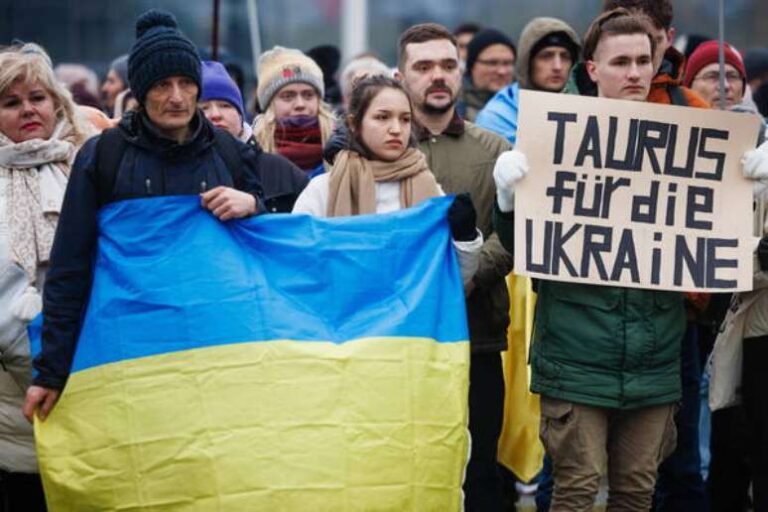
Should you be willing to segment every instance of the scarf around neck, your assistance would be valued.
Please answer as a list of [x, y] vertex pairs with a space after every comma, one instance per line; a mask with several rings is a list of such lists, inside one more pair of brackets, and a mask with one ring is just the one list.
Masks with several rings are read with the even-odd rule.
[[76, 151], [72, 126], [67, 121], [61, 120], [48, 140], [36, 139], [15, 143], [0, 132], [0, 174], [6, 181], [5, 190], [0, 191], [6, 197], [6, 211], [1, 213], [8, 223], [9, 238], [8, 242], [10, 255], [25, 271], [31, 284], [35, 282], [38, 267], [48, 262], [58, 219], [70, 170]]
[[413, 206], [424, 200], [441, 195], [436, 179], [429, 169], [424, 154], [414, 148], [409, 148], [399, 159], [393, 162], [366, 159], [357, 152], [350, 150], [343, 150], [338, 153], [329, 177], [329, 197], [326, 214], [331, 217], [371, 214], [376, 212], [375, 182], [400, 182], [400, 207], [405, 208]]
[[275, 130], [275, 146], [278, 153], [287, 158], [303, 170], [312, 170], [322, 163], [322, 139], [318, 116], [293, 116], [276, 121]]

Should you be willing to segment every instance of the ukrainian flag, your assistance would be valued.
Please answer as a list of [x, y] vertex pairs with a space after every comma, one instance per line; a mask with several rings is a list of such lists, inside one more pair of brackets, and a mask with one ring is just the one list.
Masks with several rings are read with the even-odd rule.
[[50, 511], [80, 511], [449, 511], [462, 509], [461, 487], [468, 448], [466, 425], [469, 351], [462, 285], [446, 219], [450, 197], [392, 214], [321, 220], [306, 216], [276, 215], [222, 223], [200, 208], [197, 197], [166, 197], [113, 203], [100, 211], [100, 237], [92, 292], [69, 380], [59, 403], [47, 420], [36, 424], [39, 460]]

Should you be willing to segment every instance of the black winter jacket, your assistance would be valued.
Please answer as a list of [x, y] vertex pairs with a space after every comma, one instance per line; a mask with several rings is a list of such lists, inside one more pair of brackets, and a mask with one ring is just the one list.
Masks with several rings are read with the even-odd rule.
[[[117, 171], [96, 168], [98, 136], [91, 139], [80, 149], [70, 176], [51, 253], [50, 264], [43, 296], [43, 314], [42, 350], [33, 363], [37, 373], [34, 384], [62, 390], [67, 380], [91, 286], [93, 262], [98, 237], [97, 212], [103, 206], [112, 202], [128, 199], [176, 195], [194, 195], [217, 186], [231, 187], [256, 195], [260, 210], [264, 210], [260, 174], [267, 173], [269, 182], [284, 188], [286, 180], [276, 179], [279, 174], [292, 175], [294, 165], [280, 156], [264, 154], [260, 149], [237, 142], [244, 166], [235, 173], [230, 172], [215, 142], [215, 128], [198, 112], [192, 122], [192, 136], [182, 144], [163, 137], [145, 116], [139, 113], [126, 116], [116, 129], [127, 143]], [[276, 190], [268, 190], [269, 195], [275, 195]]]

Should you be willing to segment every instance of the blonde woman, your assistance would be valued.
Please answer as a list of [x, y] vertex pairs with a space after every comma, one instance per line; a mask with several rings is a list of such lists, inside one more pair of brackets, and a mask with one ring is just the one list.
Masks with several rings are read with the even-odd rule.
[[46, 509], [35, 456], [32, 427], [24, 418], [21, 411], [26, 389], [31, 381], [30, 351], [26, 331], [27, 324], [41, 309], [41, 293], [53, 237], [71, 166], [78, 149], [93, 132], [93, 127], [72, 101], [70, 93], [55, 79], [48, 55], [37, 45], [28, 44], [8, 48], [0, 53], [0, 303], [0, 430], [0, 501], [8, 506], [2, 510], [31, 512]]
[[324, 172], [322, 149], [332, 134], [335, 121], [335, 117], [330, 107], [323, 102], [324, 86], [322, 71], [314, 61], [298, 50], [277, 46], [261, 55], [259, 60], [257, 97], [263, 113], [256, 118], [253, 127], [254, 137], [265, 152], [279, 154], [289, 159], [311, 177]]

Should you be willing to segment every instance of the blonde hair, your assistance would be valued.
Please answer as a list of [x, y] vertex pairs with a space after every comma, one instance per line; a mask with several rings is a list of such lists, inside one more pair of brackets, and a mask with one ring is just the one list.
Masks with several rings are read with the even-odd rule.
[[69, 91], [56, 78], [53, 71], [50, 58], [41, 47], [33, 43], [28, 43], [23, 45], [9, 47], [0, 51], [0, 96], [4, 95], [10, 87], [19, 82], [38, 83], [52, 96], [57, 121], [66, 120], [72, 127], [69, 140], [78, 147], [92, 134], [93, 130], [87, 126], [86, 122], [78, 110]]
[[[264, 151], [268, 153], [276, 153], [275, 134], [275, 130], [277, 121], [273, 102], [270, 102], [268, 109], [256, 118], [253, 124], [253, 131], [255, 139]], [[325, 102], [320, 99], [318, 113], [318, 119], [320, 128], [322, 144], [325, 145], [332, 135], [336, 118], [330, 106]]]

